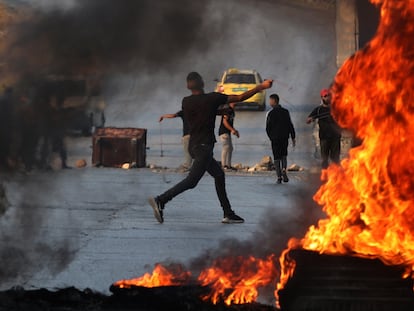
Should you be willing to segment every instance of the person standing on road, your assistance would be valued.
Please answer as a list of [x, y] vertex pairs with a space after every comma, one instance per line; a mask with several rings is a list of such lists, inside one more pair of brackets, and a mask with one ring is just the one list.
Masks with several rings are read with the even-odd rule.
[[177, 184], [163, 193], [157, 196], [148, 198], [149, 203], [153, 209], [155, 218], [162, 224], [164, 220], [163, 213], [167, 202], [171, 200], [179, 194], [196, 186], [206, 171], [215, 179], [215, 184], [216, 192], [224, 213], [223, 223], [243, 223], [244, 219], [237, 215], [232, 209], [225, 188], [225, 174], [218, 162], [214, 159], [213, 154], [214, 145], [216, 141], [214, 130], [217, 112], [223, 105], [227, 104], [234, 109], [234, 104], [249, 98], [259, 92], [272, 86], [272, 80], [266, 80], [254, 88], [239, 95], [228, 95], [216, 92], [204, 93], [204, 82], [200, 74], [196, 72], [190, 72], [187, 77], [187, 88], [191, 91], [191, 95], [183, 98], [182, 103], [182, 109], [184, 113], [184, 117], [188, 123], [190, 131], [190, 137], [189, 150], [191, 155], [194, 160], [187, 177]]
[[340, 164], [340, 158], [341, 130], [339, 126], [333, 118], [331, 114], [331, 95], [329, 89], [322, 89], [320, 93], [321, 99], [321, 104], [317, 107], [312, 110], [308, 117], [306, 122], [309, 124], [314, 121], [318, 119], [320, 145], [322, 162], [321, 165], [323, 169], [327, 168], [329, 164], [329, 159], [334, 163]]
[[272, 152], [273, 152], [275, 168], [277, 176], [277, 183], [288, 182], [289, 180], [287, 173], [287, 166], [288, 144], [289, 138], [290, 136], [294, 147], [296, 143], [296, 136], [294, 127], [288, 110], [282, 107], [279, 103], [279, 97], [276, 93], [269, 96], [269, 103], [272, 108], [267, 114], [266, 123], [266, 132], [271, 142]]
[[159, 122], [161, 122], [166, 118], [175, 118], [179, 117], [182, 119], [183, 125], [182, 143], [183, 147], [184, 155], [184, 161], [181, 165], [181, 167], [184, 171], [188, 171], [192, 164], [192, 158], [189, 152], [189, 143], [190, 139], [189, 130], [188, 124], [184, 118], [184, 114], [182, 110], [179, 111], [173, 114], [165, 114], [161, 116], [160, 115]]
[[224, 170], [229, 170], [236, 171], [236, 168], [232, 167], [231, 163], [233, 148], [232, 140], [231, 136], [232, 134], [239, 138], [240, 136], [238, 131], [234, 127], [234, 122], [235, 114], [234, 109], [230, 108], [223, 110], [220, 124], [218, 133], [222, 144], [221, 160], [221, 164]]

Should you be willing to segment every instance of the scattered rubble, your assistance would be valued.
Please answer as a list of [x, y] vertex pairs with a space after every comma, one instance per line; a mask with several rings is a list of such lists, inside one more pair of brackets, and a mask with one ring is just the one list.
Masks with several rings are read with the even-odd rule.
[[131, 166], [130, 163], [125, 163], [120, 167], [123, 169], [130, 169]]
[[[232, 171], [232, 173], [251, 173], [270, 172], [275, 170], [274, 162], [271, 156], [267, 155], [262, 158], [260, 162], [252, 166], [246, 166], [241, 163], [237, 163], [232, 166], [237, 170]], [[159, 166], [155, 164], [150, 164], [146, 167], [151, 169], [154, 173], [158, 173], [162, 171], [167, 171], [183, 173], [188, 172], [189, 169], [187, 168], [180, 167], [173, 169], [167, 167]], [[289, 171], [294, 171], [296, 172], [303, 171], [306, 169], [296, 164], [292, 164], [286, 169]]]
[[305, 168], [298, 166], [300, 165], [294, 164], [290, 165], [287, 169], [289, 171], [303, 171], [304, 169]]
[[75, 162], [75, 167], [78, 168], [83, 168], [87, 166], [87, 163], [85, 159], [80, 159]]

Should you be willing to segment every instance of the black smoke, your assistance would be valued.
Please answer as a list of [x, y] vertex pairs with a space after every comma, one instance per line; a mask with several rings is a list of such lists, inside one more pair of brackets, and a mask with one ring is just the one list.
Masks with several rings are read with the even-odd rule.
[[[98, 81], [100, 93], [116, 75], [132, 73], [144, 76], [158, 72], [172, 72], [187, 56], [199, 54], [201, 59], [213, 41], [225, 32], [226, 19], [222, 17], [211, 17], [211, 1], [176, 0], [154, 0], [76, 0], [71, 8], [56, 6], [48, 7], [16, 6], [15, 11], [19, 12], [13, 23], [8, 27], [0, 57], [3, 65], [1, 69], [2, 77], [13, 77], [1, 85], [8, 90], [1, 100], [1, 107], [13, 107], [3, 115], [8, 121], [2, 123], [7, 129], [5, 136], [0, 137], [0, 143], [4, 146], [8, 146], [0, 156], [0, 167], [8, 167], [22, 161], [29, 170], [36, 165], [33, 155], [44, 137], [51, 141], [50, 133], [63, 133], [81, 123], [83, 133], [93, 128], [88, 122], [89, 112], [81, 111], [51, 109], [51, 100], [57, 100], [57, 108], [61, 108], [68, 92], [57, 83], [50, 81], [50, 77], [59, 77], [60, 81], [74, 77], [93, 77]], [[160, 87], [155, 83], [149, 86], [154, 89]], [[218, 16], [226, 16], [224, 12]], [[42, 167], [48, 166], [43, 162]], [[45, 162], [43, 158], [38, 161]]]
[[185, 58], [189, 51], [206, 51], [212, 39], [225, 31], [225, 19], [209, 23], [208, 9], [210, 1], [179, 0], [175, 1], [163, 0], [90, 0], [86, 1], [76, 0], [73, 8], [67, 9], [54, 8], [29, 10], [28, 16], [13, 29], [13, 37], [9, 43], [8, 58], [14, 70], [23, 71], [58, 73], [101, 72], [119, 72], [135, 70], [145, 70], [149, 67], [159, 69], [163, 67], [172, 68], [175, 60]]

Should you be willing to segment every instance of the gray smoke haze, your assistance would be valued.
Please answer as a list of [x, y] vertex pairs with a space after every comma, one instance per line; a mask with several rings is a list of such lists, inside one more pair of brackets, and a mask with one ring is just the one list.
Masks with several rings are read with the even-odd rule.
[[[72, 260], [76, 253], [77, 245], [77, 239], [71, 239], [59, 238], [56, 233], [52, 234], [45, 229], [45, 222], [50, 221], [53, 217], [53, 206], [45, 206], [39, 203], [39, 192], [42, 196], [46, 196], [42, 189], [33, 186], [29, 186], [25, 181], [21, 181], [18, 185], [19, 192], [13, 191], [15, 185], [9, 184], [10, 188], [8, 192], [18, 206], [9, 209], [4, 213], [0, 219], [0, 259], [2, 263], [0, 270], [0, 285], [4, 286], [9, 282], [22, 284], [33, 275], [41, 271], [45, 271], [50, 275], [55, 275], [64, 269]], [[49, 191], [57, 193], [53, 190], [58, 184], [56, 179], [49, 184]], [[70, 216], [67, 221], [70, 222]], [[53, 202], [54, 198], [49, 201]]]
[[[73, 0], [55, 4], [50, 1], [37, 2], [29, 1], [24, 5], [16, 5], [15, 9], [21, 12], [15, 22], [8, 30], [4, 41], [5, 47], [1, 56], [3, 76], [12, 76], [15, 81], [12, 85], [4, 85], [14, 88], [12, 96], [5, 96], [1, 103], [2, 108], [13, 106], [3, 118], [7, 119], [8, 135], [1, 135], [0, 140], [8, 143], [18, 137], [25, 136], [23, 132], [27, 128], [30, 133], [32, 144], [45, 132], [44, 125], [53, 123], [54, 113], [49, 111], [52, 98], [57, 97], [59, 103], [63, 103], [67, 92], [59, 85], [48, 80], [50, 76], [67, 77], [95, 77], [102, 91], [115, 93], [123, 91], [124, 85], [120, 80], [121, 75], [131, 73], [138, 74], [140, 78], [160, 72], [169, 72], [190, 53], [205, 52], [209, 49], [210, 38], [217, 38], [225, 32], [226, 19], [208, 16], [210, 1], [201, 1], [181, 0], [175, 1], [161, 0], [157, 1], [145, 0], [91, 0], [87, 1]], [[60, 119], [58, 131], [65, 131], [73, 122], [73, 111], [64, 110], [58, 113]], [[15, 158], [31, 156], [32, 150], [24, 150], [28, 144], [22, 141], [22, 148], [16, 148], [18, 153]], [[148, 87], [141, 86], [139, 91], [142, 95], [148, 91], [153, 92], [154, 84], [152, 80]], [[1, 153], [0, 165], [4, 164], [7, 151]], [[20, 98], [26, 98], [26, 103], [21, 102]]]
[[49, 6], [33, 7], [26, 20], [16, 25], [13, 34], [13, 39], [9, 42], [8, 63], [13, 65], [13, 69], [19, 72], [32, 71], [54, 73], [125, 72], [165, 66], [170, 69], [174, 64], [174, 60], [184, 57], [190, 50], [204, 51], [208, 49], [209, 42], [208, 37], [214, 37], [223, 31], [225, 20], [207, 25], [205, 13], [210, 1], [201, 1], [181, 0], [175, 1], [161, 0], [157, 1], [145, 0], [92, 0], [86, 1], [74, 0], [65, 7]]

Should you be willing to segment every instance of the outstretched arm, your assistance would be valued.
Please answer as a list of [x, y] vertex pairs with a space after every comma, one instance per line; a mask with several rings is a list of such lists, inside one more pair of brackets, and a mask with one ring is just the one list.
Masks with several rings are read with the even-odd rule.
[[160, 122], [164, 121], [163, 120], [163, 119], [168, 118], [173, 118], [177, 117], [177, 116], [176, 112], [175, 114], [165, 114], [160, 116], [159, 121]]
[[254, 88], [243, 93], [238, 95], [229, 95], [227, 101], [230, 107], [234, 108], [235, 104], [239, 102], [241, 102], [251, 97], [257, 93], [269, 88], [272, 87], [273, 80], [265, 80]]

